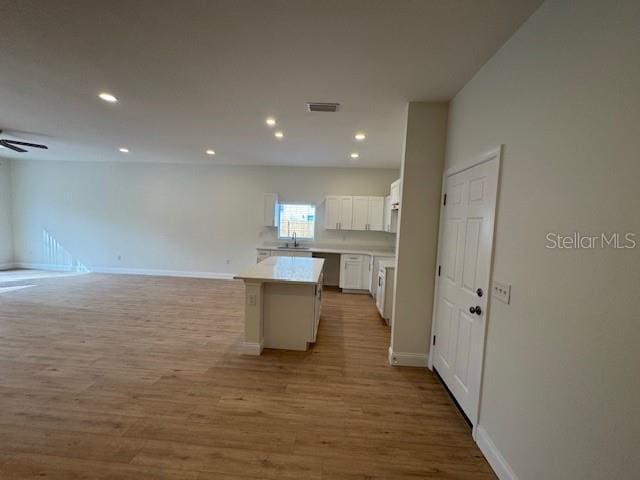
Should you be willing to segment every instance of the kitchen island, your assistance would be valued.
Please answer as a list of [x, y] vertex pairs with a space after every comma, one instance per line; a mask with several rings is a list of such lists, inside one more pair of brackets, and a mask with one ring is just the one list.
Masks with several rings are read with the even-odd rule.
[[324, 259], [305, 257], [285, 256], [269, 257], [235, 276], [234, 278], [243, 280], [245, 284], [245, 325], [243, 353], [259, 356], [264, 348], [296, 350], [308, 350], [308, 343], [315, 343], [320, 317]]

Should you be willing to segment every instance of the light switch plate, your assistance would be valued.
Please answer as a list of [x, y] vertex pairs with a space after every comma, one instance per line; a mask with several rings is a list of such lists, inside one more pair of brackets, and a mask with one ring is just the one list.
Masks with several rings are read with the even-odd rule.
[[503, 283], [497, 281], [493, 281], [492, 288], [492, 294], [496, 299], [508, 304], [510, 303], [510, 297], [511, 285]]

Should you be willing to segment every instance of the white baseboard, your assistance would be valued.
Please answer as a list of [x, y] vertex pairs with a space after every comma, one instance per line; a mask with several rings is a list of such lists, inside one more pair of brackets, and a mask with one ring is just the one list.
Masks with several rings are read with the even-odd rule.
[[519, 480], [516, 474], [497, 448], [484, 428], [478, 425], [476, 428], [475, 439], [478, 446], [497, 476], [501, 480]]
[[258, 356], [260, 355], [263, 349], [263, 341], [259, 342], [260, 343], [254, 342], [243, 342], [241, 346], [241, 350], [243, 354], [247, 355], [251, 355]]
[[388, 358], [390, 365], [397, 366], [427, 367], [428, 358], [427, 354], [407, 353], [403, 352], [394, 352], [391, 347], [389, 347]]
[[[165, 276], [178, 277], [217, 279], [223, 279], [228, 280], [233, 279], [234, 274], [226, 273], [195, 271], [168, 270], [156, 269], [140, 269], [105, 267], [94, 267], [88, 268], [89, 272], [98, 273], [124, 274], [137, 275]], [[61, 265], [38, 263], [20, 262], [13, 265], [18, 268], [59, 271], [77, 271], [76, 269], [67, 265]]]

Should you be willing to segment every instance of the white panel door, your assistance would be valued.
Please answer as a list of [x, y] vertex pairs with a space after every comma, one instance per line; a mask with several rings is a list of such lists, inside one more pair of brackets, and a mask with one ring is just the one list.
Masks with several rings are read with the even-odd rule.
[[433, 358], [433, 365], [443, 379], [474, 426], [477, 421], [486, 318], [489, 284], [499, 163], [498, 153], [490, 160], [445, 178], [446, 203], [443, 208], [439, 254], [439, 275], [436, 290]]
[[340, 206], [339, 227], [342, 230], [352, 230], [353, 203], [353, 197], [349, 196], [340, 196], [339, 199]]
[[353, 196], [353, 213], [352, 230], [366, 230], [368, 222], [369, 197], [361, 196]]
[[368, 206], [368, 211], [367, 230], [376, 231], [383, 231], [384, 229], [383, 221], [384, 213], [384, 207], [385, 197], [369, 197]]

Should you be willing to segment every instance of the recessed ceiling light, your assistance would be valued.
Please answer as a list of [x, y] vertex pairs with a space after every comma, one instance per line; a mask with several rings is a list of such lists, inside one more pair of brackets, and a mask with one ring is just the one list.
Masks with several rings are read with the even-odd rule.
[[362, 141], [366, 139], [366, 135], [363, 133], [357, 133], [354, 138], [359, 141]]
[[215, 155], [215, 151], [211, 149], [207, 149], [205, 153], [208, 155], [212, 156]]
[[355, 153], [351, 153], [350, 156], [353, 159], [355, 159], [359, 158], [359, 154], [354, 152]]
[[128, 148], [121, 148], [118, 150], [122, 153], [128, 153], [130, 152]]
[[274, 133], [274, 136], [279, 139], [281, 139], [285, 136], [284, 135], [282, 131], [278, 131]]
[[276, 125], [276, 121], [275, 118], [271, 117], [268, 117], [265, 121], [268, 126], [274, 126]]
[[99, 94], [99, 98], [100, 98], [105, 101], [111, 103], [116, 103], [118, 100], [115, 96], [111, 94], [106, 92], [103, 92]]

